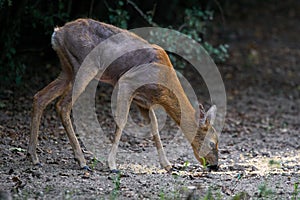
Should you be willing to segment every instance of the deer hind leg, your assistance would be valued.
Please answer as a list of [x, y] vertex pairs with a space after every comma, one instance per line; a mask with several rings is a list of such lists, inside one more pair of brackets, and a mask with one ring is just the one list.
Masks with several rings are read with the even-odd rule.
[[118, 148], [119, 143], [122, 133], [123, 130], [126, 124], [130, 107], [130, 105], [132, 101], [132, 94], [129, 93], [130, 89], [126, 85], [121, 83], [119, 86], [118, 92], [116, 97], [117, 99], [115, 103], [116, 108], [115, 111], [114, 116], [117, 126], [116, 125], [115, 136], [114, 141], [108, 156], [108, 165], [111, 172], [118, 172], [116, 165], [116, 155]]
[[39, 160], [37, 154], [36, 155], [36, 150], [38, 139], [38, 135], [40, 122], [43, 112], [47, 105], [53, 101], [53, 100], [62, 95], [68, 85], [68, 80], [61, 76], [60, 76], [40, 91], [34, 95], [33, 107], [31, 123], [30, 130], [30, 136], [27, 154], [31, 157], [33, 163], [35, 164], [39, 164]]
[[138, 108], [141, 114], [141, 115], [144, 119], [146, 124], [148, 124], [152, 121], [151, 120], [149, 116], [149, 109], [144, 108], [138, 105], [137, 106]]
[[70, 116], [72, 108], [72, 85], [70, 84], [68, 88], [64, 93], [60, 100], [57, 102], [56, 107], [58, 113], [61, 119], [63, 125], [65, 129], [71, 145], [73, 150], [74, 156], [81, 168], [89, 170], [89, 168], [87, 165], [81, 148], [72, 125], [72, 122]]
[[158, 124], [156, 116], [154, 111], [151, 107], [149, 111], [149, 115], [151, 122], [151, 128], [153, 139], [155, 143], [156, 148], [157, 148], [159, 159], [159, 161], [162, 167], [166, 169], [167, 171], [171, 171], [172, 170], [172, 166], [168, 159], [167, 158], [161, 141], [158, 128]]
[[[57, 104], [57, 109], [64, 127], [66, 131], [71, 145], [74, 153], [75, 158], [78, 162], [81, 168], [89, 170], [91, 169], [86, 165], [86, 161], [85, 159], [74, 130], [72, 124], [70, 117], [71, 111], [74, 104], [79, 97], [83, 92], [90, 82], [92, 80], [93, 80], [98, 73], [99, 69], [93, 62], [91, 66], [86, 64], [81, 66], [74, 79], [71, 85]], [[92, 63], [87, 63], [90, 64]]]

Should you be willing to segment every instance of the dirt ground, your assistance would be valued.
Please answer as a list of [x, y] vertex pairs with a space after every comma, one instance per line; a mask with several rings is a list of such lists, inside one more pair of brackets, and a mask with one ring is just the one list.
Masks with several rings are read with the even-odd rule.
[[[108, 169], [106, 160], [115, 126], [110, 113], [110, 87], [105, 85], [99, 87], [96, 106], [99, 122], [104, 132], [102, 135], [94, 133], [90, 136], [96, 143], [92, 146], [88, 145], [82, 140], [88, 150], [96, 151], [97, 161], [92, 155], [86, 154], [92, 172], [81, 171], [73, 158], [71, 147], [56, 113], [53, 104], [45, 111], [40, 130], [38, 153], [43, 166], [39, 167], [33, 165], [26, 157], [32, 100], [34, 93], [45, 85], [48, 80], [43, 79], [44, 74], [40, 74], [30, 81], [44, 84], [32, 86], [25, 84], [23, 91], [1, 90], [0, 131], [0, 199], [167, 199], [300, 199], [300, 122], [300, 27], [299, 2], [292, 5], [290, 0], [277, 5], [263, 2], [260, 9], [249, 6], [249, 8], [228, 16], [221, 26], [215, 28], [212, 40], [217, 43], [223, 42], [230, 45], [230, 59], [224, 64], [218, 66], [225, 84], [228, 103], [226, 122], [220, 138], [220, 169], [216, 172], [210, 172], [200, 166], [194, 157], [190, 146], [172, 120], [168, 119], [160, 133], [169, 159], [176, 170], [171, 174], [161, 169], [151, 137], [146, 134], [131, 136], [130, 131], [123, 134], [117, 159], [122, 174], [111, 174]], [[198, 84], [189, 69], [185, 69], [185, 74], [194, 85]], [[204, 93], [201, 98], [208, 104], [210, 99]], [[135, 122], [141, 121], [137, 115]], [[199, 87], [199, 96], [203, 93]]]

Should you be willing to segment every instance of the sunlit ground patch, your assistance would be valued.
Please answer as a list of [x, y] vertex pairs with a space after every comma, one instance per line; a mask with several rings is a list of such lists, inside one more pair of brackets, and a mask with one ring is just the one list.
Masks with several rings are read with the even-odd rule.
[[254, 166], [253, 170], [248, 172], [248, 173], [253, 174], [263, 175], [272, 174], [300, 174], [300, 151], [297, 151], [293, 152], [277, 152], [276, 155], [268, 157], [258, 156], [254, 158], [249, 159], [245, 159], [245, 162], [240, 164], [242, 166]]
[[[278, 152], [273, 155], [269, 157], [259, 156], [252, 158], [246, 158], [242, 156], [239, 162], [227, 162], [221, 163], [218, 171], [208, 171], [208, 169], [198, 164], [189, 163], [188, 165], [184, 164], [175, 164], [173, 167], [172, 175], [200, 177], [206, 174], [219, 175], [225, 174], [229, 175], [233, 175], [238, 174], [242, 172], [244, 176], [251, 176], [255, 175], [264, 176], [270, 174], [283, 174], [287, 175], [300, 174], [300, 152], [298, 151], [286, 153]], [[152, 166], [137, 164], [123, 164], [119, 166], [119, 170], [130, 172], [136, 174], [163, 174], [168, 172], [159, 166]]]
[[121, 171], [125, 171], [130, 172], [137, 174], [159, 174], [166, 173], [167, 171], [161, 168], [155, 166], [151, 166], [136, 164], [123, 164], [119, 166], [119, 168]]

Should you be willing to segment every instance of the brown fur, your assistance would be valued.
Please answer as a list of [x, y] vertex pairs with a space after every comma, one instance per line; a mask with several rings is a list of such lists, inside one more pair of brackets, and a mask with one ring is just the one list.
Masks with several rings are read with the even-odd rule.
[[[140, 107], [144, 116], [151, 111], [150, 117], [145, 117], [152, 122], [152, 132], [158, 152], [160, 157], [160, 161], [163, 167], [170, 170], [170, 164], [166, 157], [162, 146], [157, 128], [157, 123], [155, 115], [152, 109], [152, 105], [156, 104], [160, 104], [179, 126], [191, 144], [197, 159], [203, 164], [203, 156], [210, 165], [217, 165], [217, 147], [218, 139], [214, 130], [209, 122], [199, 126], [200, 121], [199, 117], [195, 116], [195, 112], [184, 92], [173, 68], [169, 58], [165, 51], [159, 46], [150, 44], [146, 41], [132, 33], [104, 23], [89, 19], [80, 19], [67, 23], [64, 27], [56, 28], [52, 38], [52, 42], [53, 48], [57, 53], [62, 66], [62, 71], [59, 77], [39, 92], [34, 96], [33, 111], [31, 125], [31, 131], [28, 152], [34, 163], [39, 163], [36, 151], [37, 141], [40, 121], [44, 108], [52, 101], [56, 98], [60, 97], [56, 107], [73, 149], [75, 157], [78, 161], [81, 167], [86, 167], [86, 162], [77, 139], [71, 122], [70, 115], [73, 104], [91, 80], [95, 78], [113, 85], [117, 84], [121, 89], [118, 94], [121, 98], [117, 102], [117, 107], [116, 111], [121, 118], [116, 119], [118, 126], [115, 133], [116, 137], [108, 159], [110, 169], [116, 169], [115, 158], [119, 140], [126, 122], [130, 104], [132, 99]], [[101, 76], [99, 76], [97, 66], [92, 66], [86, 70], [76, 83], [74, 82], [75, 76], [84, 60], [98, 44], [118, 33], [122, 33], [131, 41], [146, 44], [148, 48], [141, 49], [130, 52], [123, 55], [110, 64]], [[158, 84], [147, 84], [137, 89], [132, 97], [128, 96], [126, 92], [131, 89], [131, 81], [141, 79], [150, 74], [166, 85]], [[201, 155], [201, 146], [207, 147], [212, 141], [215, 145], [207, 155]], [[208, 132], [211, 136], [207, 142], [204, 142]], [[75, 93], [72, 99], [72, 89], [74, 89]], [[127, 44], [120, 43], [119, 46], [122, 47]], [[144, 65], [140, 68], [135, 66]]]

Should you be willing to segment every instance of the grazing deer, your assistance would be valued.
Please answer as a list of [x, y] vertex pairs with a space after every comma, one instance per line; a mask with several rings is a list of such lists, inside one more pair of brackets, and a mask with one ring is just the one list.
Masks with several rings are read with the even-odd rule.
[[[96, 79], [119, 87], [115, 111], [117, 126], [115, 133], [115, 138], [108, 157], [108, 163], [110, 170], [116, 171], [116, 154], [122, 131], [125, 126], [131, 102], [136, 103], [141, 113], [151, 124], [151, 130], [154, 142], [158, 152], [160, 164], [169, 171], [172, 167], [165, 154], [158, 130], [158, 126], [157, 119], [153, 110], [153, 105], [158, 104], [162, 106], [168, 114], [179, 126], [191, 145], [196, 158], [202, 165], [206, 165], [212, 169], [217, 169], [218, 163], [218, 136], [212, 125], [216, 114], [216, 107], [212, 106], [206, 114], [200, 105], [200, 116], [196, 116], [196, 112], [189, 101], [179, 81], [167, 54], [161, 47], [151, 44], [134, 34], [116, 27], [90, 19], [80, 19], [67, 23], [63, 27], [55, 28], [51, 41], [53, 49], [57, 52], [61, 64], [62, 70], [58, 78], [52, 82], [34, 96], [30, 138], [28, 152], [34, 164], [40, 164], [36, 151], [40, 121], [43, 111], [48, 104], [58, 97], [61, 97], [56, 104], [56, 108], [69, 139], [74, 152], [75, 159], [77, 160], [81, 168], [89, 169], [74, 131], [70, 117], [72, 107], [75, 101], [85, 89], [91, 80]], [[107, 43], [102, 53], [94, 54], [99, 56], [100, 61], [109, 57], [110, 52], [126, 50], [139, 45], [143, 46], [132, 51], [128, 51], [110, 63], [105, 70], [98, 65], [82, 65], [85, 59], [93, 50], [96, 45]], [[152, 77], [159, 82], [146, 84], [138, 88], [134, 88], [134, 82], [138, 80], [142, 81], [148, 77]], [[109, 40], [109, 38], [119, 34], [121, 34], [120, 40]], [[162, 79], [167, 82], [172, 89], [159, 83]], [[80, 76], [76, 77], [80, 70], [80, 66], [84, 66], [83, 71]], [[201, 149], [207, 149], [204, 155]], [[130, 90], [135, 92], [128, 96]]]

